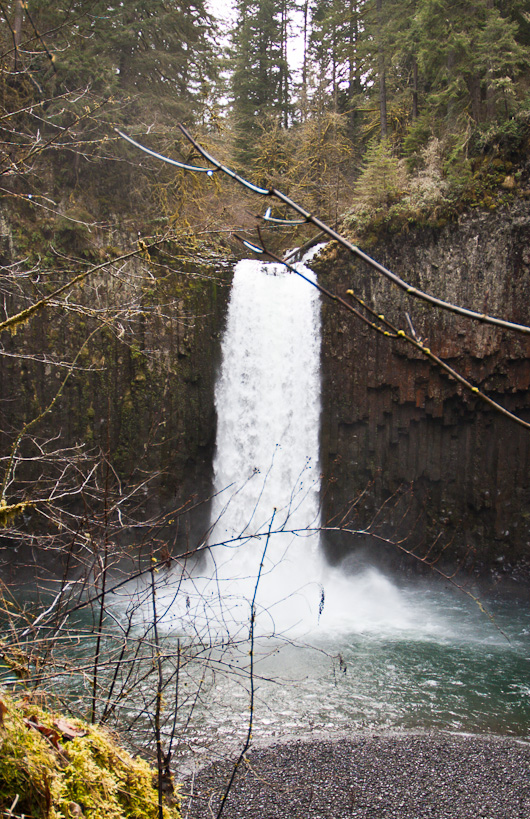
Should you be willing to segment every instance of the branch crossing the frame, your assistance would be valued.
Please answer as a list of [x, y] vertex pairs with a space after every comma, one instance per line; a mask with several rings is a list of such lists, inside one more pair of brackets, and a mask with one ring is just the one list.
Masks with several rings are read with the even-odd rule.
[[[147, 148], [116, 129], [120, 136], [135, 146], [156, 158], [185, 170], [206, 173], [210, 176], [220, 171], [256, 194], [277, 199], [301, 216], [303, 220], [288, 220], [272, 218], [270, 206], [261, 218], [265, 221], [286, 225], [312, 224], [329, 237], [409, 295], [436, 307], [479, 322], [530, 336], [530, 326], [518, 324], [471, 310], [440, 299], [415, 287], [365, 253], [328, 225], [313, 215], [276, 188], [264, 188], [255, 185], [221, 163], [198, 143], [180, 122], [178, 126], [184, 136], [202, 157], [215, 167], [210, 169], [188, 165], [166, 157]], [[378, 332], [393, 338], [400, 338], [413, 346], [476, 397], [487, 403], [490, 407], [525, 428], [530, 430], [530, 424], [495, 402], [432, 352], [413, 332], [409, 333], [392, 325], [370, 308], [350, 290], [346, 292], [364, 309], [379, 321], [383, 320], [384, 327], [368, 319], [348, 302], [317, 284], [309, 281], [327, 297], [340, 304]], [[305, 277], [285, 260], [267, 251], [263, 243], [259, 246], [237, 236], [239, 241], [254, 253], [267, 256], [278, 263], [285, 265], [292, 272]]]

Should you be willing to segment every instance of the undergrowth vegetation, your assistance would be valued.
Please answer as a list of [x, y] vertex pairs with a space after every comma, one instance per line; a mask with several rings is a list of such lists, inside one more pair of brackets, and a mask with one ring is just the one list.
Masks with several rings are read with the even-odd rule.
[[[156, 775], [144, 760], [131, 757], [110, 734], [101, 729], [77, 719], [64, 719], [39, 706], [32, 698], [13, 699], [3, 693], [0, 702], [0, 808], [4, 815], [37, 819], [72, 819], [79, 816], [88, 819], [149, 819], [159, 817]], [[180, 819], [180, 810], [177, 795], [169, 788], [170, 792], [163, 810], [163, 819]]]
[[441, 226], [467, 209], [478, 208], [493, 210], [517, 197], [526, 198], [530, 196], [527, 174], [520, 158], [530, 144], [530, 112], [522, 112], [517, 118], [493, 127], [476, 129], [458, 139], [454, 136], [437, 137], [431, 134], [424, 145], [415, 145], [414, 150], [407, 153], [407, 141], [400, 149], [387, 140], [372, 141], [365, 154], [360, 174], [355, 184], [352, 204], [344, 213], [344, 225], [350, 234], [368, 241], [381, 230], [402, 231], [413, 225]]

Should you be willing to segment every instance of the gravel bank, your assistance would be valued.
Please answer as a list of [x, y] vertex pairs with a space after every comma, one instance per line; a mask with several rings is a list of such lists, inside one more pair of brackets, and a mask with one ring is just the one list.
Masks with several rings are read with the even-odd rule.
[[[290, 742], [252, 751], [241, 767], [223, 812], [224, 819], [530, 819], [530, 744], [506, 738], [466, 736], [439, 733], [433, 734], [357, 735], [347, 739]], [[205, 819], [216, 815], [221, 795], [230, 776], [231, 768], [228, 763], [218, 763], [201, 770], [193, 782], [185, 783], [184, 792], [193, 791], [194, 797], [184, 802], [183, 819]]]

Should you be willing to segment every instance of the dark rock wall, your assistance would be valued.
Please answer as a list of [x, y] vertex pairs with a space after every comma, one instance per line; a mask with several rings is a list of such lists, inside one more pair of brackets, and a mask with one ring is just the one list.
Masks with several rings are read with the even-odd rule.
[[[394, 540], [402, 538], [402, 546], [446, 569], [460, 566], [503, 573], [525, 573], [530, 555], [530, 431], [500, 416], [438, 370], [408, 344], [378, 335], [352, 316], [329, 303], [324, 306], [322, 459], [325, 478], [324, 507], [328, 522], [371, 531]], [[437, 229], [418, 229], [405, 234], [385, 236], [366, 252], [416, 287], [459, 305], [521, 323], [530, 323], [530, 205], [522, 202], [503, 212], [470, 214]], [[407, 312], [415, 329], [430, 349], [499, 403], [530, 421], [530, 337], [496, 329], [423, 305], [332, 244], [317, 263], [321, 283], [342, 296], [348, 288], [407, 332]], [[330, 554], [335, 560], [353, 547], [364, 547], [375, 559], [393, 563], [402, 550], [386, 547], [376, 538], [331, 534], [328, 539]], [[418, 566], [418, 560], [406, 558], [407, 565]]]
[[[13, 336], [7, 332], [2, 335], [3, 354], [0, 358], [0, 447], [5, 456], [25, 422], [40, 415], [53, 399], [68, 369], [60, 363], [75, 360], [75, 369], [54, 406], [23, 438], [9, 499], [47, 497], [55, 475], [60, 476], [62, 489], [78, 486], [93, 464], [99, 464], [82, 498], [72, 492], [73, 512], [95, 517], [101, 513], [106, 480], [106, 462], [110, 465], [110, 492], [127, 494], [132, 487], [141, 487], [127, 504], [135, 519], [146, 520], [167, 510], [171, 525], [156, 534], [185, 549], [208, 523], [208, 507], [191, 515], [168, 513], [203, 501], [211, 493], [211, 472], [215, 438], [214, 387], [232, 266], [202, 258], [195, 263], [172, 260], [153, 252], [150, 264], [141, 258], [103, 270], [72, 291], [67, 308], [58, 305], [39, 312]], [[71, 278], [71, 272], [57, 270], [49, 274], [50, 285], [37, 281], [37, 286], [54, 288]], [[11, 315], [28, 302], [17, 293], [6, 297], [7, 313]], [[123, 237], [125, 246], [135, 246], [135, 238]], [[29, 298], [34, 299], [33, 283], [28, 279]], [[36, 515], [27, 526], [28, 534], [38, 519]], [[70, 464], [66, 477], [61, 472], [68, 460]]]
[[[322, 462], [324, 511], [329, 526], [368, 531], [369, 536], [330, 532], [326, 540], [331, 559], [363, 554], [383, 565], [421, 567], [418, 557], [450, 570], [463, 567], [496, 574], [528, 575], [530, 548], [530, 432], [490, 410], [405, 343], [380, 336], [335, 305], [324, 304]], [[91, 279], [76, 300], [92, 307], [136, 303], [134, 315], [99, 330], [78, 359], [79, 371], [70, 379], [58, 404], [33, 433], [40, 447], [55, 436], [60, 446], [80, 445], [87, 452], [108, 451], [113, 469], [125, 484], [141, 482], [142, 476], [156, 475], [145, 491], [143, 515], [208, 497], [215, 440], [214, 386], [232, 268], [202, 267], [160, 276], [151, 289], [143, 274], [140, 290], [132, 288], [136, 269], [131, 265], [117, 277], [102, 275]], [[530, 323], [530, 205], [523, 202], [501, 212], [470, 214], [444, 226], [385, 236], [367, 252], [414, 285], [460, 305], [523, 323]], [[500, 403], [530, 421], [530, 338], [475, 323], [419, 303], [332, 244], [315, 263], [323, 285], [342, 296], [350, 289], [406, 331], [406, 313], [429, 348]], [[46, 361], [47, 355], [61, 350], [68, 361], [93, 329], [93, 319], [81, 311], [53, 308], [42, 313], [14, 336], [3, 335], [5, 355], [0, 358], [1, 430], [3, 454], [24, 421], [38, 414], [52, 398], [65, 370]], [[207, 509], [201, 521], [178, 518], [179, 532], [169, 529], [162, 536], [186, 546], [207, 522]], [[16, 472], [29, 491], [40, 490], [30, 460]], [[30, 458], [38, 451], [28, 441], [22, 454]], [[416, 558], [404, 557], [403, 549], [414, 550]], [[400, 544], [385, 545], [384, 538]]]

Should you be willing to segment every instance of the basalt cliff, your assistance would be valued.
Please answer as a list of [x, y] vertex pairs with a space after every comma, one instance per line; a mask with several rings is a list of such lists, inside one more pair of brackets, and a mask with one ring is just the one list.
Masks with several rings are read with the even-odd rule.
[[[327, 545], [334, 559], [354, 542], [361, 555], [376, 555], [382, 563], [395, 562], [398, 553], [407, 566], [442, 567], [445, 572], [464, 568], [495, 577], [526, 575], [530, 557], [530, 432], [492, 409], [407, 343], [378, 333], [329, 301], [324, 307], [322, 448], [325, 514], [330, 527], [367, 530], [376, 537], [330, 532]], [[463, 307], [523, 324], [530, 324], [530, 202], [522, 200], [497, 212], [469, 212], [443, 225], [412, 229], [406, 233], [381, 235], [367, 252], [416, 288]], [[351, 290], [368, 305], [410, 335], [414, 332], [429, 349], [491, 398], [525, 420], [530, 420], [530, 337], [483, 324], [427, 305], [408, 295], [338, 247], [330, 245], [317, 263], [321, 283], [340, 296]], [[383, 538], [399, 542], [397, 548], [384, 544]], [[404, 550], [414, 550], [415, 557], [407, 557]]]
[[[471, 571], [495, 578], [528, 576], [530, 561], [530, 431], [494, 411], [404, 341], [380, 334], [334, 303], [323, 300], [321, 465], [323, 474], [322, 503], [326, 545], [331, 560], [374, 561], [382, 566]], [[145, 489], [135, 494], [135, 502], [159, 513], [193, 506], [210, 494], [215, 431], [214, 387], [230, 279], [230, 267], [202, 261], [195, 270], [190, 262], [176, 277], [166, 275], [172, 260], [159, 260], [165, 275], [158, 280], [154, 254], [149, 269], [154, 271], [152, 287], [144, 272], [132, 325], [118, 322], [103, 328], [82, 348], [95, 312], [84, 314], [80, 295], [76, 320], [67, 309], [46, 308], [15, 336], [4, 334], [0, 371], [3, 449], [6, 454], [16, 430], [46, 407], [55, 395], [65, 369], [50, 362], [58, 347], [67, 359], [81, 349], [74, 372], [53, 409], [40, 423], [38, 433], [20, 452], [24, 458], [14, 478], [23, 478], [28, 491], [42, 478], [33, 458], [45, 441], [57, 440], [56, 451], [72, 445], [103, 454], [123, 489], [131, 478]], [[381, 230], [365, 251], [414, 286], [457, 305], [524, 324], [530, 324], [530, 199], [522, 197], [495, 211], [472, 211], [441, 224], [392, 233]], [[530, 421], [530, 337], [454, 315], [417, 301], [332, 243], [313, 262], [321, 284], [341, 297], [349, 290], [398, 327], [421, 338], [429, 349], [502, 406]], [[207, 526], [207, 503], [194, 517], [169, 514], [157, 536], [176, 548], [188, 548]], [[112, 290], [134, 281], [134, 267], [124, 277], [94, 276], [84, 299], [92, 308], [112, 302]], [[4, 265], [16, 254], [10, 224], [2, 223]], [[30, 531], [36, 518], [30, 514], [24, 525]], [[12, 562], [12, 542], [2, 552]], [[118, 252], [102, 245], [99, 255]]]

